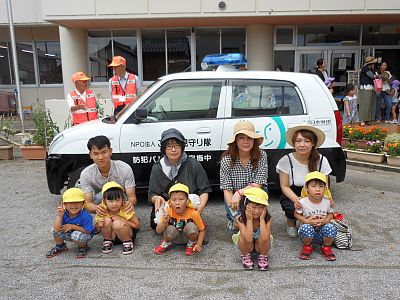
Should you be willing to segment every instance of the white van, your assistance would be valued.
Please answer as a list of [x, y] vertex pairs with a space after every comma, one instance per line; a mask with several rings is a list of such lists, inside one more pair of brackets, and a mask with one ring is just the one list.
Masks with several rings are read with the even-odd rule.
[[222, 153], [227, 147], [227, 140], [232, 136], [234, 124], [239, 120], [244, 119], [250, 120], [265, 138], [261, 148], [267, 152], [269, 164], [269, 180], [271, 187], [279, 186], [275, 167], [278, 160], [292, 150], [285, 140], [285, 132], [289, 127], [302, 123], [312, 124], [326, 133], [326, 140], [319, 151], [328, 158], [337, 182], [344, 181], [346, 169], [345, 157], [340, 145], [342, 132], [341, 117], [334, 99], [324, 84], [316, 75], [284, 72], [244, 71], [242, 72], [199, 72], [174, 74], [163, 77], [156, 81], [133, 103], [125, 108], [117, 117], [115, 123], [109, 118], [93, 121], [70, 128], [62, 132], [55, 138], [50, 146], [46, 163], [47, 179], [50, 192], [57, 195], [66, 184], [74, 185], [82, 169], [92, 163], [88, 155], [87, 140], [97, 135], [104, 135], [110, 138], [113, 150], [112, 159], [119, 159], [128, 163], [134, 171], [137, 187], [147, 188], [152, 165], [160, 158], [160, 136], [164, 130], [173, 127], [181, 131], [187, 139], [186, 153], [201, 162], [208, 175], [211, 185], [219, 186], [219, 161]]

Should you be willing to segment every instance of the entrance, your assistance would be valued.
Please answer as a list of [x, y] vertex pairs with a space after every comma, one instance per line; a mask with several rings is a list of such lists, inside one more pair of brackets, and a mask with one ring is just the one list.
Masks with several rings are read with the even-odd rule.
[[325, 59], [328, 75], [335, 78], [334, 85], [334, 95], [342, 95], [347, 82], [347, 71], [359, 68], [359, 51], [355, 49], [351, 49], [347, 50], [343, 49], [317, 49], [315, 50], [302, 50], [297, 52], [297, 72], [311, 73], [315, 72], [315, 68], [317, 67], [316, 63], [319, 58], [323, 58]]

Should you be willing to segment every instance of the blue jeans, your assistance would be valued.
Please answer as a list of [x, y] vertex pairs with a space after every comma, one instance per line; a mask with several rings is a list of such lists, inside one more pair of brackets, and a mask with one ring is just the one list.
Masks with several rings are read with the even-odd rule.
[[381, 92], [377, 97], [376, 106], [376, 119], [377, 121], [381, 119], [380, 115], [381, 111], [382, 101], [386, 102], [385, 103], [386, 108], [385, 109], [385, 121], [389, 121], [390, 120], [391, 106], [391, 102], [392, 100], [389, 94], [385, 92]]

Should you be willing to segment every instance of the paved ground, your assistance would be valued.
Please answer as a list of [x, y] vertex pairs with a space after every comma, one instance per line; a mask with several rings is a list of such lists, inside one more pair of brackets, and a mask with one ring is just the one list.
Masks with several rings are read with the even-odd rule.
[[0, 206], [1, 210], [0, 227], [1, 236], [0, 293], [2, 299], [61, 299], [126, 298], [159, 298], [163, 299], [186, 298], [243, 298], [308, 299], [312, 298], [367, 299], [373, 298], [394, 299], [399, 297], [400, 267], [398, 218], [399, 196], [398, 174], [371, 170], [349, 170], [345, 183], [333, 185], [337, 209], [345, 214], [354, 231], [356, 246], [360, 251], [336, 251], [338, 261], [326, 262], [320, 253], [314, 253], [310, 261], [301, 261], [297, 257], [301, 242], [286, 236], [283, 217], [278, 201], [272, 198], [270, 209], [273, 219], [272, 231], [275, 239], [270, 255], [270, 268], [269, 272], [243, 271], [239, 259], [239, 253], [224, 230], [225, 220], [221, 194], [214, 195], [205, 212], [205, 219], [209, 226], [208, 236], [210, 243], [204, 247], [204, 251], [192, 257], [185, 257], [183, 248], [176, 248], [163, 256], [155, 256], [151, 250], [160, 240], [149, 228], [148, 216], [151, 210], [143, 200], [137, 209], [142, 224], [133, 255], [123, 256], [120, 248], [116, 246], [113, 253], [106, 255], [100, 253], [100, 236], [94, 236], [88, 258], [81, 260], [74, 259], [76, 247], [72, 244], [69, 252], [52, 259], [45, 259], [45, 253], [53, 244], [50, 237], [50, 229], [55, 216], [57, 198], [48, 193], [43, 162], [16, 161], [0, 161]]

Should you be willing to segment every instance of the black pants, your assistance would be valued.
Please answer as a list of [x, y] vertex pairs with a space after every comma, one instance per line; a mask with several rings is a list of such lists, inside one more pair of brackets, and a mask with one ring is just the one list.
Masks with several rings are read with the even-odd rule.
[[[287, 218], [294, 222], [296, 221], [294, 214], [295, 209], [294, 204], [290, 199], [283, 194], [280, 197], [280, 203], [283, 211], [284, 211]], [[302, 187], [298, 187], [293, 185], [290, 187], [295, 194], [299, 196], [301, 195], [301, 193]]]

